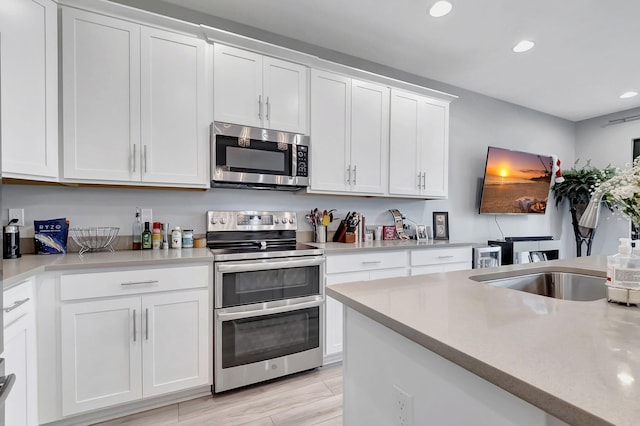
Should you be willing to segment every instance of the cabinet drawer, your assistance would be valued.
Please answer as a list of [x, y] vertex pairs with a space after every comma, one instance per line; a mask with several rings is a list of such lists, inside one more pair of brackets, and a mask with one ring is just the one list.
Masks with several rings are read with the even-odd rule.
[[410, 256], [411, 266], [429, 265], [438, 264], [462, 262], [471, 262], [472, 256], [471, 246], [460, 247], [439, 249], [430, 249], [412, 250]]
[[348, 254], [332, 256], [327, 256], [326, 265], [326, 274], [348, 272], [352, 272], [383, 269], [406, 267], [407, 259], [407, 255], [406, 251], [379, 251], [381, 252]]
[[3, 323], [5, 328], [27, 314], [33, 311], [34, 302], [33, 291], [34, 279], [28, 279], [13, 287], [3, 292]]
[[124, 295], [193, 288], [207, 287], [209, 279], [209, 265], [199, 265], [197, 266], [172, 267], [126, 270], [121, 270], [110, 272], [101, 272], [61, 275], [61, 300], [71, 300]]

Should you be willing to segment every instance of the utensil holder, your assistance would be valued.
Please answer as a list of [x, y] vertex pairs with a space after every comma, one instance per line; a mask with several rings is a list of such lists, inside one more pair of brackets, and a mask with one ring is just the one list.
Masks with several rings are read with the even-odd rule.
[[327, 227], [323, 225], [317, 225], [315, 226], [314, 235], [314, 241], [317, 243], [326, 243], [327, 241]]

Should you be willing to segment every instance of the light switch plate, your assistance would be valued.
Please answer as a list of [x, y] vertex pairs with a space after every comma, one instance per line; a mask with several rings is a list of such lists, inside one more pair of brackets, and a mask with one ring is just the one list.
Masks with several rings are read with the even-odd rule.
[[150, 222], [150, 226], [152, 223], [152, 209], [147, 209], [143, 208], [141, 211], [141, 220], [143, 224], [146, 222]]

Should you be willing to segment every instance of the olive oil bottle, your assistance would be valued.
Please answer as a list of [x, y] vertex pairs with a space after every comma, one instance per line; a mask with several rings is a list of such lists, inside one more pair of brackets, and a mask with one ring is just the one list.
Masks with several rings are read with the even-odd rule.
[[142, 249], [152, 249], [152, 234], [149, 227], [149, 222], [145, 222], [145, 228], [143, 232], [142, 233]]

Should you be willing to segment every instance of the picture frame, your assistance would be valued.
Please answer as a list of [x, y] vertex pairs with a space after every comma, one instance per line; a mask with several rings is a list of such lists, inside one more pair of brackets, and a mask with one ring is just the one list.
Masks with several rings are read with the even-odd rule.
[[434, 240], [449, 240], [449, 227], [448, 212], [433, 212], [433, 222]]
[[428, 226], [422, 225], [416, 225], [416, 239], [419, 241], [428, 241], [429, 237], [427, 231]]

